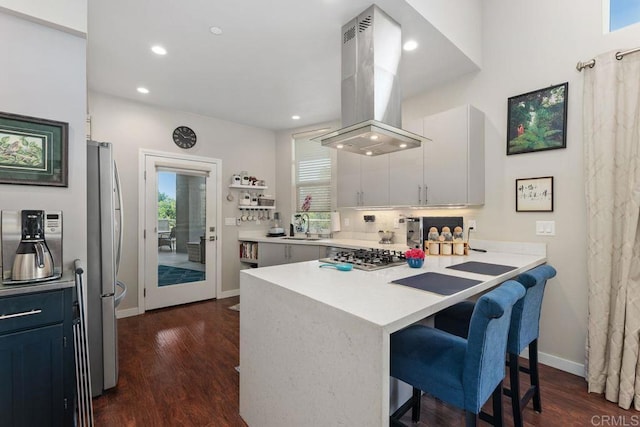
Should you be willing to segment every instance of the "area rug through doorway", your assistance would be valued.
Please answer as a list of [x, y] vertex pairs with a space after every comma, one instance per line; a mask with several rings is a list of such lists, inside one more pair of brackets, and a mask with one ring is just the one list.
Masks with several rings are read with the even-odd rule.
[[205, 279], [205, 273], [206, 272], [183, 268], [164, 265], [158, 265], [158, 286], [164, 286], [182, 283], [201, 281]]

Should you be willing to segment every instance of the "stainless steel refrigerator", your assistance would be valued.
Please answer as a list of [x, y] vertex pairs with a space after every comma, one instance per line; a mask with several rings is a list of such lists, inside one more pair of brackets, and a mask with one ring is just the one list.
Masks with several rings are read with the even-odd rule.
[[87, 246], [88, 258], [86, 268], [87, 322], [92, 396], [100, 395], [103, 391], [116, 386], [118, 379], [118, 358], [116, 308], [126, 293], [126, 286], [117, 280], [117, 276], [121, 254], [122, 240], [122, 202], [118, 174], [114, 160], [111, 143], [88, 141], [87, 152]]

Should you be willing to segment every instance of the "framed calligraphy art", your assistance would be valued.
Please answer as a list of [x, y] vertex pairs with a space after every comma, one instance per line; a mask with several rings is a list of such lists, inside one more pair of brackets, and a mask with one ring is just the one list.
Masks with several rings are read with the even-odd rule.
[[516, 212], [553, 212], [553, 176], [541, 177], [534, 178], [516, 179]]

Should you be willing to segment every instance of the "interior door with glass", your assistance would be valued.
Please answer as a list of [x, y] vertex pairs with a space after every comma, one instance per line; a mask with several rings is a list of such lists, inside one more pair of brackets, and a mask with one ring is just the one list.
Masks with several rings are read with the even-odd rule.
[[174, 158], [145, 154], [145, 263], [144, 286], [145, 310], [153, 309], [215, 298], [217, 286], [217, 243], [216, 216], [218, 200], [217, 163]]

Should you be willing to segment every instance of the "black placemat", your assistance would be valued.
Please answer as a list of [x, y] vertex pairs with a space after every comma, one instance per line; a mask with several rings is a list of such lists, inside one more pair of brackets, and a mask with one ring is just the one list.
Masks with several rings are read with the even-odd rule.
[[506, 265], [495, 264], [472, 261], [463, 263], [447, 267], [451, 269], [474, 273], [494, 276], [498, 276], [512, 270], [516, 269], [517, 267]]
[[425, 273], [396, 280], [392, 281], [392, 283], [403, 285], [443, 295], [451, 295], [480, 283], [482, 281], [463, 278], [432, 272]]

